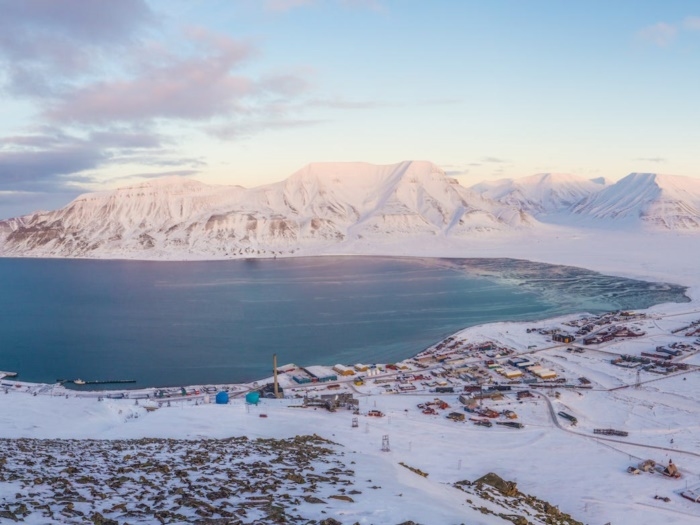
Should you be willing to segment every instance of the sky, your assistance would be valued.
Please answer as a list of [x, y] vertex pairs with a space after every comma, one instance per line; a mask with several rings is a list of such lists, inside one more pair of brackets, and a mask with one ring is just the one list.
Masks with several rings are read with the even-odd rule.
[[651, 172], [700, 177], [700, 4], [693, 0], [590, 0], [586, 2], [495, 0], [118, 0], [0, 0], [0, 218], [63, 206], [80, 193], [115, 188], [166, 175], [189, 176], [207, 183], [253, 186], [279, 181], [311, 162], [361, 161], [385, 165], [412, 159], [432, 161], [466, 186], [482, 180], [555, 172], [616, 180], [632, 172]]

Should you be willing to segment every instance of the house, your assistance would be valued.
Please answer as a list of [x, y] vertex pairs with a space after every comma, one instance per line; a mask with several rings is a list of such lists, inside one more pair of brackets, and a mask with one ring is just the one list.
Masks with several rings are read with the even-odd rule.
[[564, 333], [555, 333], [552, 338], [554, 342], [566, 343], [566, 344], [574, 342], [575, 338], [572, 335]]
[[448, 414], [447, 419], [450, 419], [456, 422], [463, 421], [465, 420], [465, 415], [464, 413], [456, 412], [450, 412], [452, 413]]

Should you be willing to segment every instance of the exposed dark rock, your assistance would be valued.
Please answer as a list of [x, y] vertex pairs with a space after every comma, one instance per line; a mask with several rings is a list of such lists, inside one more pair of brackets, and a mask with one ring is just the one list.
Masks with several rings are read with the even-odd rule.
[[504, 480], [496, 474], [491, 472], [474, 481], [475, 485], [479, 483], [489, 485], [495, 488], [505, 496], [514, 496], [518, 494], [517, 485], [516, 483]]

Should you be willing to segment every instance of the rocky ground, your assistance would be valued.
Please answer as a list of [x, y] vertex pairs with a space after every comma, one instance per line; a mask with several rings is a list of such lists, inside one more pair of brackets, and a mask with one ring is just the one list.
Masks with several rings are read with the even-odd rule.
[[218, 523], [222, 524], [275, 523], [317, 523], [325, 500], [331, 498], [350, 501], [361, 492], [354, 489], [354, 472], [344, 464], [337, 446], [317, 436], [298, 436], [285, 440], [235, 438], [219, 440], [208, 439], [196, 441], [161, 439], [117, 440], [48, 440], [26, 439], [0, 440], [0, 483], [13, 485], [14, 497], [0, 498], [0, 519], [44, 522], [112, 524], [123, 523]]
[[[358, 480], [341, 446], [315, 435], [281, 439], [256, 439], [240, 438], [191, 440], [159, 439], [117, 440], [0, 439], [0, 522], [55, 523], [92, 523], [96, 525], [116, 525], [136, 523], [192, 523], [215, 525], [294, 523], [326, 525], [344, 525], [326, 514], [333, 502], [361, 503], [364, 492], [382, 490], [370, 480]], [[454, 486], [465, 492], [468, 505], [486, 515], [519, 525], [538, 524], [581, 525], [548, 503], [519, 492], [514, 484], [489, 474], [473, 482], [461, 481]], [[408, 521], [401, 525], [418, 525]]]
[[517, 488], [516, 483], [504, 480], [494, 473], [489, 473], [473, 482], [466, 480], [455, 483], [454, 486], [469, 494], [494, 503], [503, 509], [496, 511], [482, 504], [481, 505], [468, 498], [467, 502], [475, 509], [487, 515], [496, 515], [505, 520], [510, 521], [516, 525], [528, 525], [532, 523], [551, 525], [584, 525], [548, 502], [521, 492]]

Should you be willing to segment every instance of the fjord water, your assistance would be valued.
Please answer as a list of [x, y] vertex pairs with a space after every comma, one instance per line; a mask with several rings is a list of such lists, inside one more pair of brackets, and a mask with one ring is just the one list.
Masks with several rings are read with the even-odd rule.
[[[467, 326], [495, 321], [537, 319], [579, 311], [602, 311], [623, 308], [642, 308], [660, 302], [685, 300], [682, 288], [604, 276], [584, 270], [541, 265], [534, 271], [528, 261], [463, 259], [457, 260], [346, 257], [202, 262], [150, 262], [37, 259], [0, 259], [0, 370], [19, 372], [22, 380], [54, 383], [58, 378], [91, 380], [136, 379], [135, 387], [244, 382], [271, 376], [272, 353], [277, 353], [280, 364], [293, 362], [297, 365], [390, 362], [407, 358], [447, 335]], [[585, 292], [598, 283], [594, 296]], [[526, 267], [529, 273], [517, 274], [519, 267]]]

